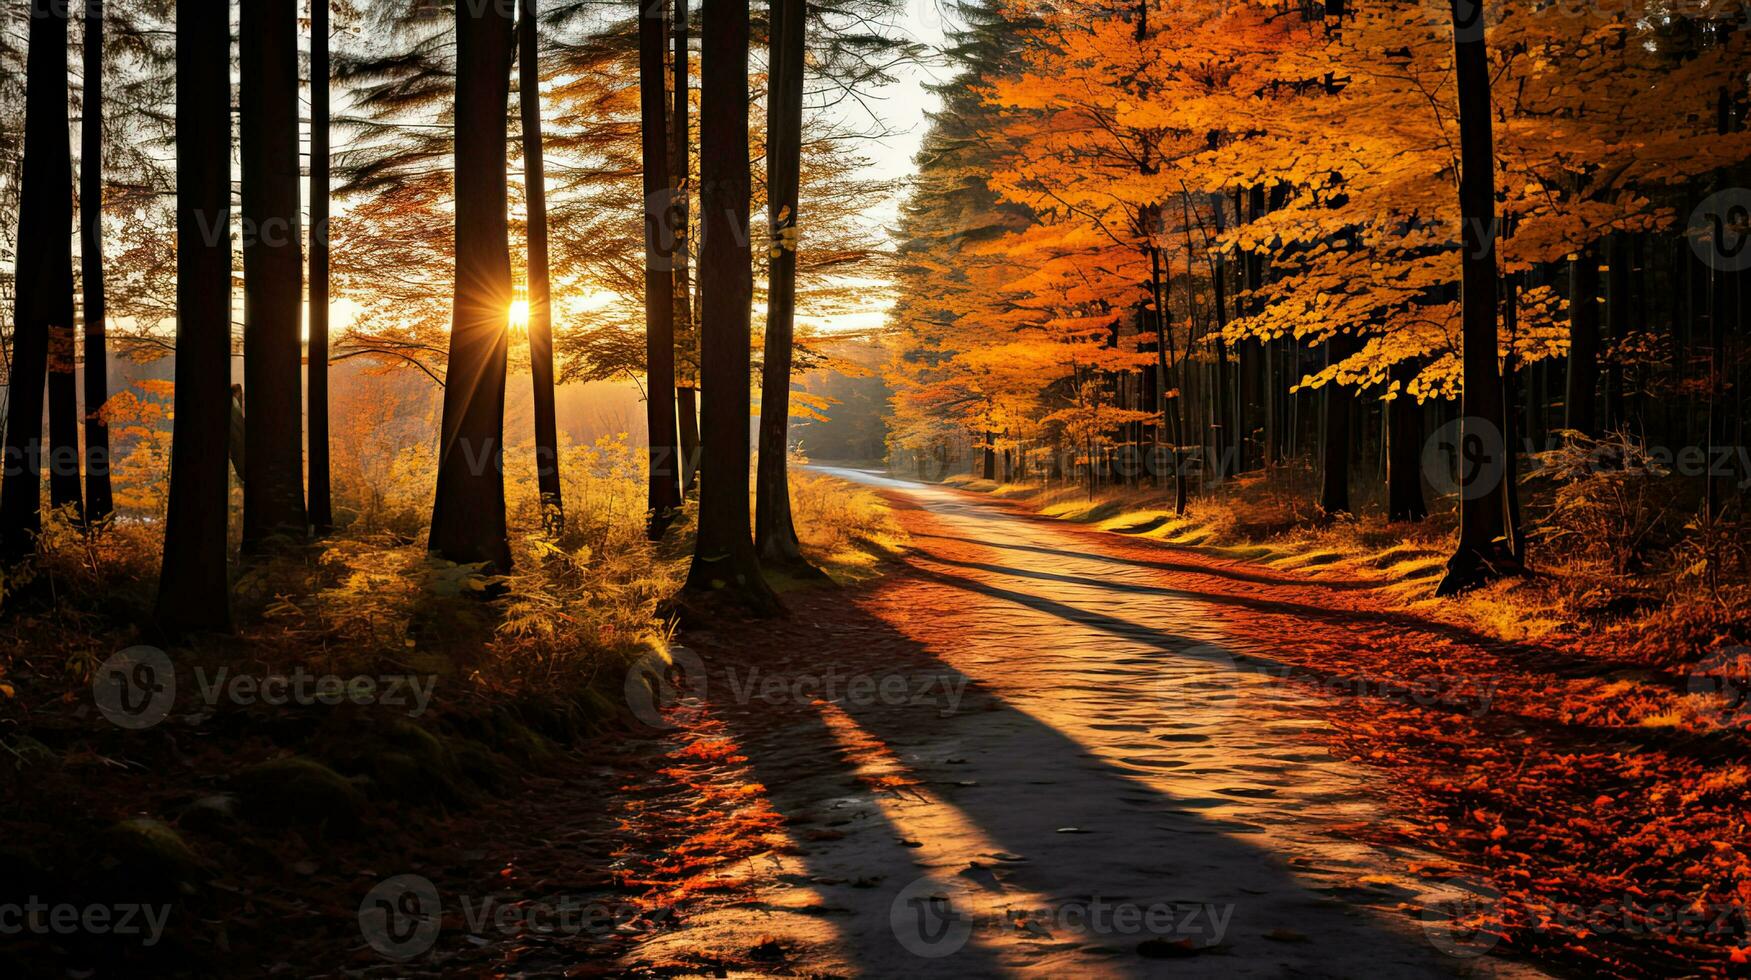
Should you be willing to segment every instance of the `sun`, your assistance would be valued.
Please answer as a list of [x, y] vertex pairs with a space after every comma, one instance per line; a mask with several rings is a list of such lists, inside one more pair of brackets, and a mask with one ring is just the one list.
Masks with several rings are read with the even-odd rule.
[[529, 302], [520, 299], [512, 302], [509, 309], [508, 330], [513, 334], [521, 335], [527, 333], [529, 325]]

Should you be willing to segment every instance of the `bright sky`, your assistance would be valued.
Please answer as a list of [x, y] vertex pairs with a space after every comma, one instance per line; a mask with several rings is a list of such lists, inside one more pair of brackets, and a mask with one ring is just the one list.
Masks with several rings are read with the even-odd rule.
[[[942, 67], [929, 63], [898, 68], [899, 81], [867, 95], [860, 104], [848, 101], [837, 109], [847, 125], [862, 130], [878, 128], [869, 118], [870, 110], [880, 116], [879, 128], [889, 132], [887, 136], [865, 142], [858, 148], [870, 159], [869, 176], [897, 181], [891, 196], [871, 204], [864, 216], [880, 235], [894, 223], [900, 202], [907, 190], [904, 180], [912, 171], [913, 160], [927, 128], [926, 113], [936, 109], [940, 100], [924, 87], [942, 80]], [[908, 0], [908, 11], [903, 23], [896, 27], [910, 39], [928, 47], [927, 56], [933, 56], [943, 43], [946, 13], [936, 0]], [[865, 329], [880, 326], [893, 299], [885, 295], [872, 295], [867, 311], [827, 322], [817, 321], [812, 325], [832, 331]]]

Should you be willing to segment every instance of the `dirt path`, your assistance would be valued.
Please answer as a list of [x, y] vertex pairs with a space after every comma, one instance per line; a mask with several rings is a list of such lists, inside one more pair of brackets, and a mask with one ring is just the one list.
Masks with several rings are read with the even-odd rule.
[[[1389, 819], [1374, 775], [1330, 754], [1326, 704], [1314, 689], [1282, 683], [1271, 641], [1304, 642], [1308, 620], [1293, 611], [1330, 595], [1334, 587], [1272, 582], [1235, 567], [1141, 560], [1121, 543], [1043, 522], [974, 496], [848, 469], [828, 473], [883, 488], [913, 539], [904, 570], [853, 594], [813, 593], [793, 599], [793, 615], [749, 650], [745, 630], [687, 635], [681, 698], [650, 718], [668, 727], [667, 744], [713, 801], [699, 816], [741, 840], [747, 856], [683, 886], [696, 900], [678, 925], [630, 949], [621, 967], [671, 972], [869, 976], [1366, 976], [1527, 975], [1525, 967], [1481, 955], [1489, 941], [1448, 928], [1445, 912], [1471, 899], [1460, 883], [1431, 883], [1406, 871], [1428, 855], [1366, 845], [1356, 831]], [[1327, 622], [1320, 642], [1345, 641]], [[1253, 600], [1236, 610], [1234, 584]]]

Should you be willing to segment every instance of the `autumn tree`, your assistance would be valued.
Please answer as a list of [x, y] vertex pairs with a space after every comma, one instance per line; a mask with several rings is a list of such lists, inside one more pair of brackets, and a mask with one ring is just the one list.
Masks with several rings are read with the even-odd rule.
[[287, 540], [301, 540], [307, 531], [304, 489], [301, 376], [303, 287], [299, 135], [298, 16], [296, 0], [257, 0], [242, 6], [239, 24], [240, 52], [239, 110], [244, 281], [244, 387], [246, 438], [243, 541], [245, 551], [258, 551]]
[[666, 4], [653, 2], [641, 5], [639, 23], [639, 66], [645, 232], [644, 272], [645, 314], [645, 386], [649, 456], [647, 533], [653, 541], [661, 538], [681, 504], [675, 401], [675, 297], [673, 276], [674, 214], [670, 206], [669, 137], [666, 61], [668, 38], [665, 29]]
[[751, 178], [749, 151], [748, 0], [714, 0], [704, 7], [701, 61], [701, 156], [700, 197], [703, 226], [699, 266], [701, 305], [702, 458], [698, 532], [685, 591], [695, 596], [724, 596], [758, 613], [775, 613], [781, 606], [763, 576], [751, 535], [748, 500], [750, 325], [753, 283], [749, 233]]
[[107, 305], [104, 261], [103, 203], [104, 195], [104, 68], [105, 12], [104, 0], [86, 0], [84, 9], [83, 70], [84, 91], [81, 124], [80, 191], [81, 274], [83, 302], [85, 518], [94, 525], [110, 518], [114, 509], [111, 481], [109, 434], [104, 409], [108, 399]]
[[534, 420], [537, 477], [544, 527], [553, 535], [563, 530], [565, 520], [559, 468], [559, 451], [555, 406], [552, 321], [553, 317], [546, 195], [546, 173], [540, 91], [541, 75], [537, 0], [523, 0], [518, 25], [519, 50], [519, 85], [523, 149], [525, 199], [527, 210], [527, 286], [529, 354], [534, 393]]
[[767, 197], [769, 240], [767, 311], [756, 480], [755, 545], [762, 563], [807, 571], [817, 571], [803, 557], [791, 516], [788, 471], [793, 336], [795, 324], [796, 263], [800, 234], [799, 222], [806, 12], [804, 0], [773, 0], [769, 36], [767, 118]]
[[230, 24], [228, 5], [220, 0], [179, 3], [176, 27], [176, 157], [178, 254], [175, 413], [163, 564], [156, 609], [158, 626], [170, 632], [229, 629], [227, 449], [230, 399], [232, 251], [229, 235], [231, 207]]
[[[68, 12], [65, 4], [35, 2], [30, 6], [25, 127], [16, 254], [13, 343], [4, 452], [4, 476], [0, 478], [0, 536], [7, 559], [18, 559], [32, 552], [41, 523], [40, 475], [43, 462], [42, 426], [45, 384], [64, 373], [71, 381], [74, 296], [71, 240], [73, 185], [66, 112], [68, 104]], [[78, 456], [61, 459], [60, 413], [51, 405], [51, 452], [49, 458], [52, 500], [67, 503], [67, 466], [71, 464], [72, 498], [78, 500]]]
[[331, 531], [334, 525], [331, 479], [329, 374], [330, 338], [331, 274], [329, 227], [331, 204], [331, 0], [311, 0], [310, 111], [310, 231], [307, 369], [307, 425], [309, 500], [309, 523], [319, 535]]
[[456, 67], [454, 122], [455, 272], [453, 314], [439, 446], [439, 467], [429, 543], [432, 552], [457, 563], [484, 563], [501, 574], [511, 568], [511, 555], [507, 536], [502, 462], [508, 315], [512, 294], [507, 217], [507, 110], [513, 42], [511, 13], [504, 4], [461, 4], [456, 7]]

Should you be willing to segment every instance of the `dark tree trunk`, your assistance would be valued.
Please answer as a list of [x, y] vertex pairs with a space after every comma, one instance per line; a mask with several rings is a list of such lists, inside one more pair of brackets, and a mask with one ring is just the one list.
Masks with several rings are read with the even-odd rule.
[[699, 416], [697, 388], [689, 385], [677, 386], [676, 393], [683, 477], [683, 493], [690, 493], [696, 490], [698, 468], [701, 452], [699, 437]]
[[650, 540], [659, 540], [675, 517], [681, 504], [675, 401], [674, 285], [671, 260], [675, 249], [668, 169], [669, 137], [665, 60], [667, 44], [663, 1], [642, 4], [639, 23], [642, 156], [645, 203], [645, 308], [647, 375], [646, 392], [649, 463], [647, 530]]
[[698, 416], [696, 394], [698, 348], [691, 279], [691, 182], [689, 41], [691, 16], [688, 0], [674, 0], [672, 69], [671, 154], [670, 178], [674, 193], [675, 250], [673, 266], [676, 350], [677, 406], [681, 460], [681, 493], [685, 496], [695, 491], [699, 452]]
[[487, 563], [498, 573], [510, 570], [511, 556], [506, 531], [502, 461], [508, 316], [512, 294], [507, 217], [507, 108], [513, 37], [512, 12], [507, 4], [457, 4], [457, 67], [455, 124], [455, 276], [453, 323], [445, 389], [438, 475], [429, 548], [444, 558], [459, 563]]
[[565, 520], [561, 488], [555, 402], [551, 299], [543, 137], [541, 116], [539, 42], [537, 22], [537, 0], [523, 0], [519, 26], [520, 107], [525, 178], [527, 267], [528, 334], [533, 385], [533, 403], [537, 477], [544, 531], [553, 537], [563, 532]]
[[[997, 472], [994, 433], [987, 431], [983, 434], [982, 478], [987, 481], [995, 481]], [[1090, 462], [1091, 469], [1095, 464], [1091, 455]]]
[[312, 0], [310, 183], [309, 336], [307, 351], [307, 442], [310, 522], [317, 534], [330, 533], [334, 525], [331, 490], [329, 389], [330, 269], [329, 227], [331, 190], [330, 0]]
[[1505, 416], [1502, 384], [1498, 368], [1497, 277], [1490, 80], [1484, 33], [1485, 9], [1482, 0], [1467, 5], [1452, 5], [1455, 47], [1455, 76], [1460, 134], [1462, 245], [1462, 310], [1463, 398], [1462, 402], [1460, 516], [1458, 543], [1436, 592], [1447, 596], [1480, 585], [1514, 565], [1503, 544], [1507, 537]]
[[788, 478], [788, 422], [792, 364], [797, 270], [805, 40], [805, 0], [773, 0], [769, 40], [769, 80], [767, 142], [767, 188], [770, 234], [768, 312], [764, 349], [758, 455], [756, 467], [755, 545], [762, 563], [818, 572], [802, 556], [791, 513]]
[[308, 531], [303, 484], [302, 394], [300, 381], [303, 286], [299, 141], [298, 13], [296, 0], [251, 0], [240, 8], [239, 122], [241, 143], [244, 288], [244, 351], [245, 461], [243, 541], [244, 551], [259, 551], [275, 543], [302, 540]]
[[[42, 422], [52, 340], [63, 328], [70, 333], [73, 315], [72, 232], [72, 179], [69, 134], [66, 128], [68, 20], [64, 4], [31, 4], [28, 45], [25, 141], [17, 234], [14, 331], [3, 474], [0, 478], [0, 536], [7, 559], [18, 559], [32, 553], [41, 524]], [[51, 459], [51, 486], [57, 464]]]
[[1570, 348], [1565, 396], [1565, 427], [1591, 438], [1598, 435], [1595, 393], [1598, 385], [1599, 323], [1598, 293], [1600, 284], [1597, 255], [1592, 246], [1587, 244], [1570, 263]]
[[1607, 429], [1615, 431], [1627, 425], [1624, 385], [1623, 346], [1632, 321], [1633, 305], [1631, 285], [1632, 277], [1632, 254], [1628, 238], [1623, 232], [1614, 232], [1608, 237], [1607, 254], [1607, 328], [1615, 349], [1606, 366], [1606, 389]]
[[1425, 519], [1428, 513], [1422, 485], [1421, 456], [1424, 441], [1421, 404], [1405, 389], [1418, 373], [1418, 365], [1412, 361], [1402, 361], [1392, 367], [1392, 380], [1399, 382], [1399, 391], [1387, 407], [1388, 421], [1387, 478], [1388, 519], [1392, 521], [1415, 522]]
[[[1348, 514], [1351, 509], [1349, 491], [1351, 449], [1351, 422], [1354, 394], [1350, 387], [1334, 379], [1323, 386], [1324, 430], [1322, 444], [1322, 476], [1320, 506], [1325, 515]], [[1354, 348], [1354, 338], [1340, 333], [1325, 343], [1326, 365], [1330, 367], [1349, 357]]]
[[230, 614], [227, 561], [229, 497], [227, 464], [230, 418], [232, 252], [230, 237], [231, 203], [230, 6], [222, 0], [186, 0], [177, 6], [176, 55], [176, 157], [178, 261], [175, 403], [169, 496], [162, 571], [156, 607], [157, 625], [173, 634], [194, 630], [229, 630]]
[[[1214, 394], [1214, 433], [1216, 460], [1214, 473], [1218, 481], [1243, 469], [1244, 445], [1241, 418], [1243, 414], [1241, 386], [1239, 382], [1238, 360], [1232, 368], [1224, 332], [1228, 323], [1227, 300], [1227, 261], [1225, 252], [1219, 252], [1213, 257], [1212, 278], [1215, 331], [1212, 337], [1216, 356]], [[1218, 192], [1209, 196], [1213, 211], [1213, 225], [1217, 236], [1225, 233], [1224, 196]], [[1239, 358], [1238, 344], [1234, 354]]]
[[106, 521], [113, 515], [108, 426], [102, 413], [108, 399], [105, 277], [102, 228], [103, 174], [103, 102], [104, 0], [87, 0], [85, 7], [84, 62], [85, 93], [81, 129], [82, 134], [80, 212], [82, 266], [84, 347], [85, 518], [94, 525]]
[[701, 208], [703, 219], [700, 264], [701, 308], [702, 463], [698, 534], [686, 590], [697, 595], [722, 595], [762, 615], [778, 612], [782, 607], [765, 581], [752, 542], [749, 501], [749, 398], [752, 271], [749, 235], [751, 176], [749, 157], [749, 10], [747, 0], [715, 0], [705, 7], [702, 27]]

